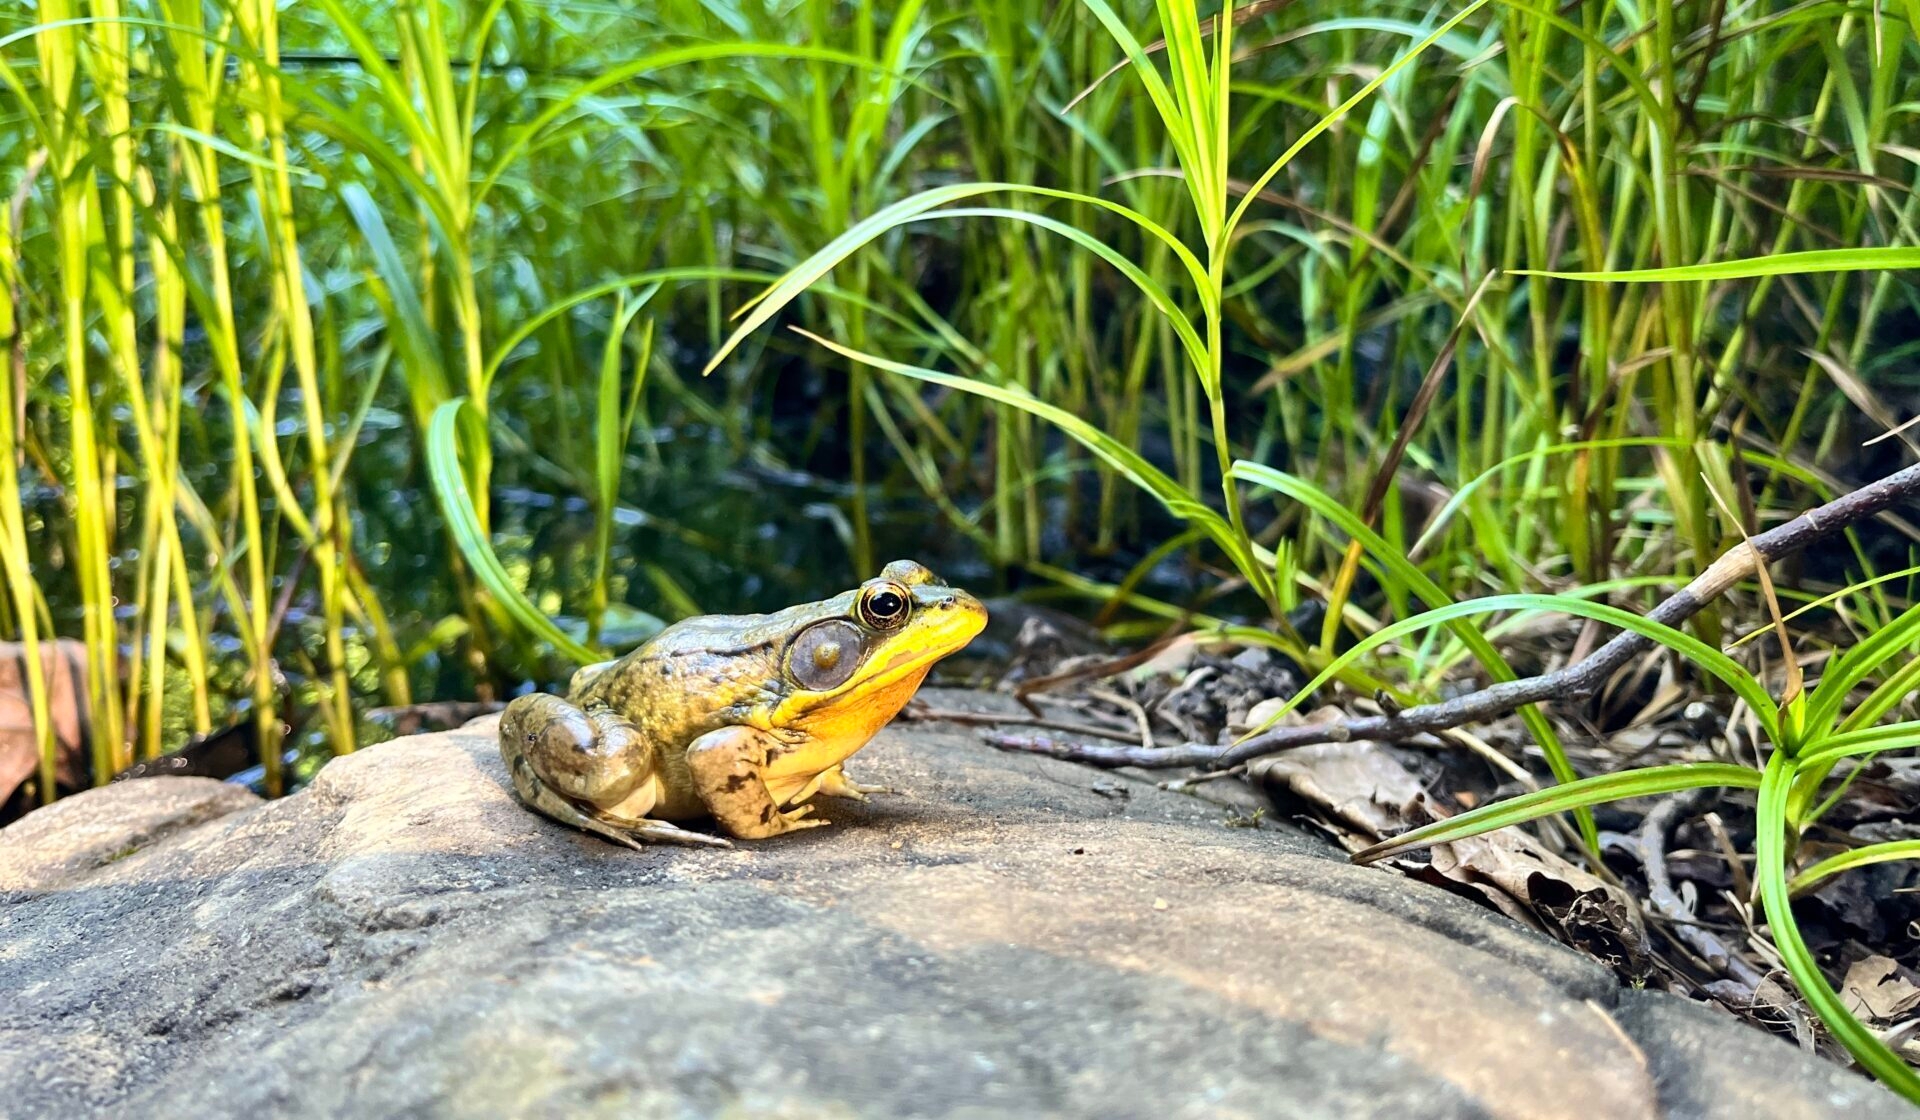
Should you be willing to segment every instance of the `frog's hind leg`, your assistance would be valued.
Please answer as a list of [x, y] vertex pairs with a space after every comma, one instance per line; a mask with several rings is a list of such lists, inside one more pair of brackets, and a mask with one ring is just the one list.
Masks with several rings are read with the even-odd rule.
[[730, 847], [725, 839], [618, 812], [644, 813], [652, 801], [646, 782], [652, 771], [653, 753], [630, 722], [606, 708], [585, 711], [552, 695], [530, 695], [514, 700], [503, 715], [500, 730], [501, 751], [516, 793], [527, 806], [557, 821], [636, 849], [645, 841]]
[[639, 851], [645, 851], [646, 842], [679, 844], [691, 846], [732, 847], [726, 838], [681, 828], [668, 822], [618, 817], [602, 811], [590, 812], [575, 802], [560, 795], [539, 778], [523, 755], [514, 759], [510, 767], [514, 788], [524, 803], [556, 821]]

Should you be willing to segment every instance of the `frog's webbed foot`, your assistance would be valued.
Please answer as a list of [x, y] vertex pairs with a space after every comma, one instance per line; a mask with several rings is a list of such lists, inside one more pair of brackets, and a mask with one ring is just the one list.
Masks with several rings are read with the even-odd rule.
[[817, 792], [821, 795], [844, 798], [862, 802], [867, 801], [869, 794], [883, 794], [895, 792], [890, 787], [862, 785], [851, 780], [841, 765], [837, 765], [822, 773]]
[[586, 830], [624, 844], [637, 850], [644, 850], [644, 843], [658, 843], [729, 848], [733, 846], [727, 838], [680, 827], [669, 822], [644, 819], [634, 820], [614, 817], [603, 813], [590, 818], [590, 824]]
[[600, 811], [591, 811], [557, 792], [534, 772], [532, 765], [524, 756], [515, 756], [509, 760], [510, 775], [516, 792], [525, 804], [555, 821], [639, 851], [644, 851], [646, 843], [666, 843], [692, 846], [731, 847], [731, 842], [723, 837], [681, 828], [668, 822], [620, 817]]
[[745, 726], [721, 728], [696, 738], [685, 754], [693, 784], [707, 810], [730, 832], [743, 839], [761, 839], [792, 831], [826, 825], [829, 821], [809, 816], [814, 806], [806, 805], [782, 813], [767, 788], [763, 777], [769, 743], [761, 733]]

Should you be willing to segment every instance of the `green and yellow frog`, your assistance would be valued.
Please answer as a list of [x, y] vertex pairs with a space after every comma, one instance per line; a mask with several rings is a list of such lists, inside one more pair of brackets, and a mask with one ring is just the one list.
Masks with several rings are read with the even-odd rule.
[[500, 724], [500, 747], [515, 790], [524, 804], [558, 821], [635, 848], [645, 841], [726, 846], [728, 840], [671, 823], [710, 817], [736, 838], [759, 839], [829, 823], [810, 814], [815, 794], [859, 799], [883, 789], [855, 784], [842, 766], [906, 705], [935, 662], [961, 649], [984, 627], [988, 613], [976, 597], [948, 585], [919, 563], [898, 560], [855, 590], [765, 615], [695, 617], [676, 623], [624, 657], [577, 671], [566, 698], [543, 694], [522, 695], [507, 707]]

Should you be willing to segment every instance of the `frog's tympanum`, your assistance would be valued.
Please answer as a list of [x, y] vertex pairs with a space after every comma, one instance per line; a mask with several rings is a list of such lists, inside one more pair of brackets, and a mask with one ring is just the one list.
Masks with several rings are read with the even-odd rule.
[[672, 625], [625, 657], [576, 672], [567, 699], [536, 693], [509, 704], [500, 723], [501, 750], [517, 794], [525, 804], [555, 820], [636, 848], [644, 841], [726, 845], [726, 840], [668, 823], [710, 816], [737, 838], [758, 839], [828, 823], [810, 814], [815, 794], [858, 799], [882, 789], [857, 785], [844, 774], [842, 765], [905, 706], [935, 662], [965, 646], [986, 624], [986, 610], [972, 594], [950, 587], [917, 562], [896, 561], [858, 589], [767, 615], [695, 617]]

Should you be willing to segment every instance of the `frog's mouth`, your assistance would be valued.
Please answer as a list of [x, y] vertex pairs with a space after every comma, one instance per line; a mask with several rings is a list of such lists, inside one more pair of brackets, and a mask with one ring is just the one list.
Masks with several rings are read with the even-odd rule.
[[918, 635], [913, 645], [887, 654], [883, 662], [864, 675], [867, 687], [881, 687], [917, 673], [923, 673], [934, 663], [964, 648], [985, 627], [987, 616], [984, 607], [971, 597], [955, 596], [923, 608], [922, 612], [941, 612], [936, 618], [922, 623], [927, 628]]

